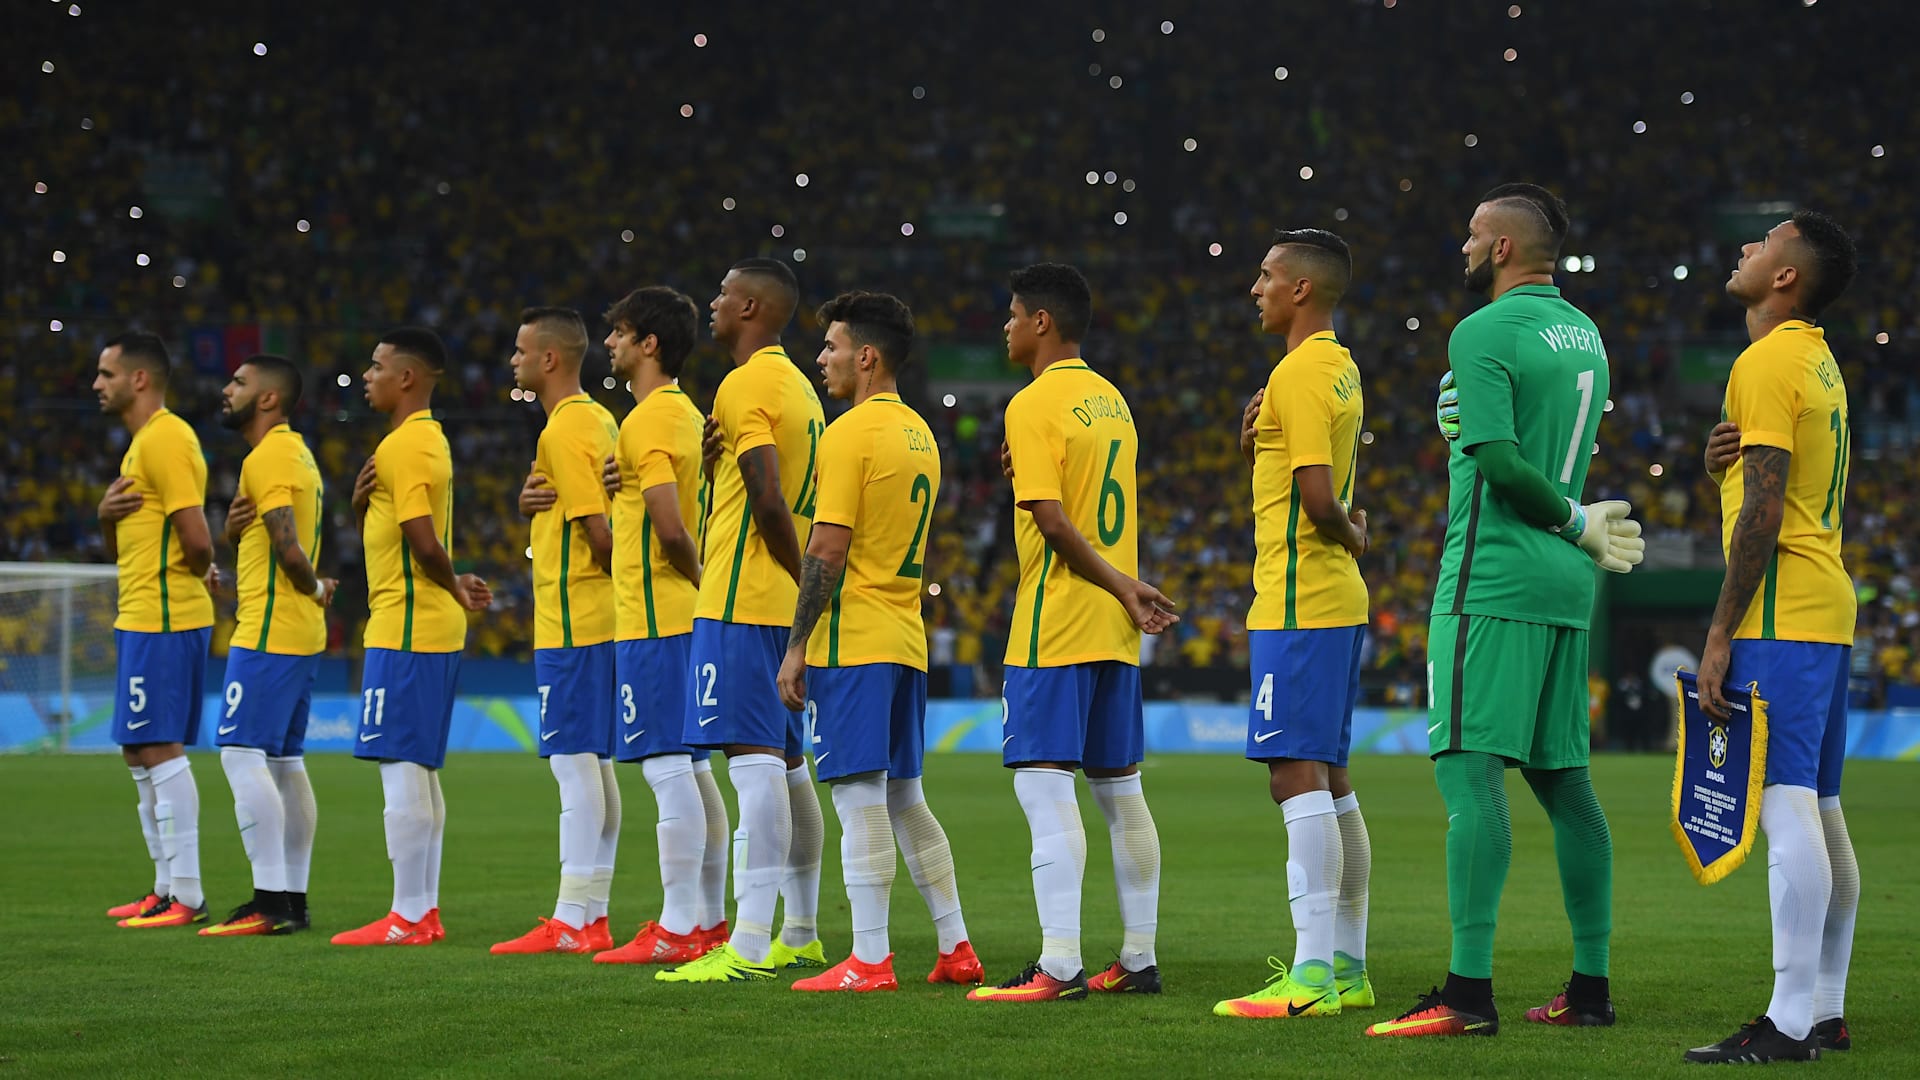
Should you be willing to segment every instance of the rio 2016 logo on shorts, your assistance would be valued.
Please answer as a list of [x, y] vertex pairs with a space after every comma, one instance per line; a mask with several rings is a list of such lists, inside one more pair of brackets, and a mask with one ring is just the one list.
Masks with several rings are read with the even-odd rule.
[[1711, 764], [1716, 769], [1723, 766], [1727, 757], [1729, 742], [1726, 727], [1715, 724], [1710, 730], [1708, 750]]

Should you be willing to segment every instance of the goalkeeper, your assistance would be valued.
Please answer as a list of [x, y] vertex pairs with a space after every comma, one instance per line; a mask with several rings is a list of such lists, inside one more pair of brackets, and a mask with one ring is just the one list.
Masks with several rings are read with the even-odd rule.
[[1574, 941], [1571, 979], [1547, 1004], [1528, 1010], [1527, 1019], [1553, 1025], [1612, 1025], [1608, 986], [1612, 864], [1611, 834], [1588, 775], [1587, 631], [1595, 592], [1594, 564], [1622, 574], [1642, 559], [1643, 543], [1625, 501], [1581, 505], [1580, 497], [1609, 388], [1608, 361], [1595, 324], [1559, 295], [1551, 274], [1569, 224], [1565, 207], [1557, 196], [1531, 184], [1507, 184], [1486, 194], [1470, 218], [1465, 285], [1493, 301], [1458, 324], [1449, 341], [1450, 373], [1440, 386], [1439, 423], [1449, 441], [1449, 517], [1428, 639], [1429, 738], [1437, 782], [1449, 813], [1446, 849], [1452, 948], [1448, 979], [1405, 1014], [1367, 1029], [1379, 1036], [1493, 1035], [1499, 1028], [1492, 987], [1492, 952], [1498, 906], [1512, 851], [1504, 769], [1518, 766], [1552, 822], [1563, 893]]

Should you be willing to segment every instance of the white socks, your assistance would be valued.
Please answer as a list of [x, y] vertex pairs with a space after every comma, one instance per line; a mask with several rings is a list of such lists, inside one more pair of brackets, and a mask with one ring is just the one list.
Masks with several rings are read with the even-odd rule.
[[431, 829], [425, 864], [425, 894], [429, 911], [437, 910], [439, 906], [438, 898], [444, 843], [446, 812], [438, 770], [427, 770], [431, 810]]
[[172, 898], [191, 908], [201, 908], [205, 901], [201, 885], [198, 840], [199, 798], [188, 758], [184, 754], [148, 768], [148, 773], [155, 792], [154, 818], [162, 850], [167, 860]]
[[1822, 956], [1822, 935], [1834, 883], [1815, 791], [1808, 787], [1770, 784], [1763, 789], [1760, 819], [1767, 841], [1775, 978], [1773, 995], [1765, 1014], [1783, 1034], [1792, 1039], [1806, 1039], [1813, 1024], [1813, 998]]
[[385, 802], [383, 820], [388, 851], [394, 874], [393, 912], [409, 922], [417, 922], [433, 907], [428, 880], [430, 863], [436, 863], [429, 851], [436, 828], [432, 772], [423, 766], [405, 761], [383, 761], [379, 767]]
[[644, 759], [641, 763], [642, 775], [654, 794], [658, 809], [656, 830], [663, 898], [658, 924], [669, 933], [683, 936], [701, 927], [702, 901], [700, 890], [704, 851], [707, 839], [706, 816], [700, 785], [696, 782], [693, 765], [688, 754], [665, 754]]
[[559, 842], [561, 873], [560, 886], [553, 919], [577, 930], [586, 928], [589, 897], [607, 811], [605, 791], [600, 774], [600, 758], [590, 753], [552, 754], [548, 760], [560, 793]]
[[1370, 838], [1354, 792], [1332, 800], [1337, 818], [1341, 850], [1341, 867], [1338, 885], [1334, 943], [1336, 972], [1344, 977], [1364, 971], [1368, 913], [1371, 860]]
[[781, 940], [787, 946], [801, 948], [817, 939], [817, 918], [825, 826], [816, 790], [806, 762], [786, 771], [792, 829], [788, 863], [779, 889], [783, 904]]
[[149, 771], [145, 766], [132, 765], [128, 768], [137, 788], [137, 812], [144, 841], [154, 866], [155, 880], [152, 894], [165, 900], [171, 893], [171, 875], [167, 857], [161, 841], [155, 813], [156, 796]]
[[787, 865], [792, 836], [791, 803], [786, 783], [786, 765], [781, 757], [764, 754], [743, 754], [727, 760], [728, 777], [735, 788], [740, 821], [733, 837], [736, 912], [730, 942], [735, 951], [750, 963], [765, 963], [771, 943], [772, 918]]
[[285, 850], [285, 815], [279, 790], [274, 781], [263, 750], [229, 745], [221, 750], [221, 763], [233, 793], [235, 815], [244, 850], [251, 865], [254, 890], [266, 892], [288, 892]]
[[887, 784], [884, 772], [872, 772], [834, 782], [831, 787], [833, 802], [843, 830], [841, 850], [844, 880], [851, 911], [854, 958], [866, 964], [878, 964], [891, 956], [888, 922], [891, 888], [897, 866], [888, 810]]
[[1304, 965], [1323, 966], [1324, 972], [1307, 971], [1304, 981], [1315, 983], [1331, 979], [1335, 939], [1335, 891], [1342, 874], [1342, 839], [1333, 798], [1329, 791], [1319, 790], [1299, 794], [1280, 803], [1288, 839], [1286, 867], [1289, 904], [1296, 933], [1293, 968], [1298, 978]]
[[587, 919], [589, 924], [607, 917], [611, 888], [622, 818], [622, 800], [613, 762], [608, 759], [599, 759], [599, 771], [603, 795], [604, 813], [602, 826], [597, 846], [593, 873], [590, 881]]
[[312, 851], [317, 822], [317, 806], [310, 780], [301, 757], [269, 757], [266, 764], [280, 798], [284, 818], [283, 849], [287, 891], [304, 894], [308, 889]]
[[725, 919], [731, 829], [724, 800], [713, 774], [711, 759], [704, 759], [693, 763], [694, 779], [698, 786], [705, 819], [705, 840], [699, 875], [699, 905], [695, 917], [697, 927], [706, 930], [717, 928]]
[[1074, 789], [1074, 774], [1070, 771], [1036, 768], [1015, 769], [1014, 789], [1032, 833], [1031, 874], [1043, 939], [1039, 965], [1052, 978], [1068, 981], [1083, 970], [1080, 949], [1081, 896], [1086, 852], [1086, 837]]
[[1144, 798], [1140, 774], [1113, 777], [1088, 777], [1088, 783], [1108, 825], [1123, 936], [1119, 959], [1124, 969], [1137, 972], [1155, 964], [1155, 943], [1160, 874], [1160, 845], [1155, 824]]
[[1849, 968], [1860, 887], [1859, 871], [1838, 796], [1818, 798], [1818, 803], [1831, 873], [1832, 889], [1822, 933], [1819, 967], [1814, 992], [1812, 1020], [1816, 1023], [1844, 1016], [1845, 987]]
[[920, 778], [887, 780], [886, 801], [894, 837], [904, 858], [911, 878], [927, 906], [935, 926], [939, 952], [944, 955], [951, 952], [968, 937], [961, 909], [951, 848], [946, 834], [926, 803]]

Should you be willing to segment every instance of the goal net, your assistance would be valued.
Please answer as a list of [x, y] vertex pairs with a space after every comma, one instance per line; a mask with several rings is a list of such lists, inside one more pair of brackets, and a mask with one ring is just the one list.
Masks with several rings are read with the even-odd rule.
[[116, 568], [110, 565], [0, 562], [0, 752], [41, 752], [69, 749], [76, 736], [111, 722], [115, 657], [112, 626], [116, 613]]

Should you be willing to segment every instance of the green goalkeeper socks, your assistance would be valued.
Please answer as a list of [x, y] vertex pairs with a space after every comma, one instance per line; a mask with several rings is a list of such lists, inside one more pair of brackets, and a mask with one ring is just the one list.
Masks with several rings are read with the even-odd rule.
[[1450, 815], [1446, 843], [1449, 908], [1453, 931], [1450, 973], [1469, 979], [1490, 979], [1497, 913], [1511, 858], [1511, 824], [1505, 786], [1505, 762], [1498, 756], [1476, 752], [1448, 752], [1434, 760], [1437, 785]]
[[1556, 770], [1523, 770], [1523, 774], [1551, 820], [1566, 912], [1572, 928], [1574, 946], [1573, 971], [1589, 976], [1606, 977], [1609, 973], [1609, 946], [1611, 927], [1612, 851], [1609, 827], [1593, 787], [1587, 767]]

